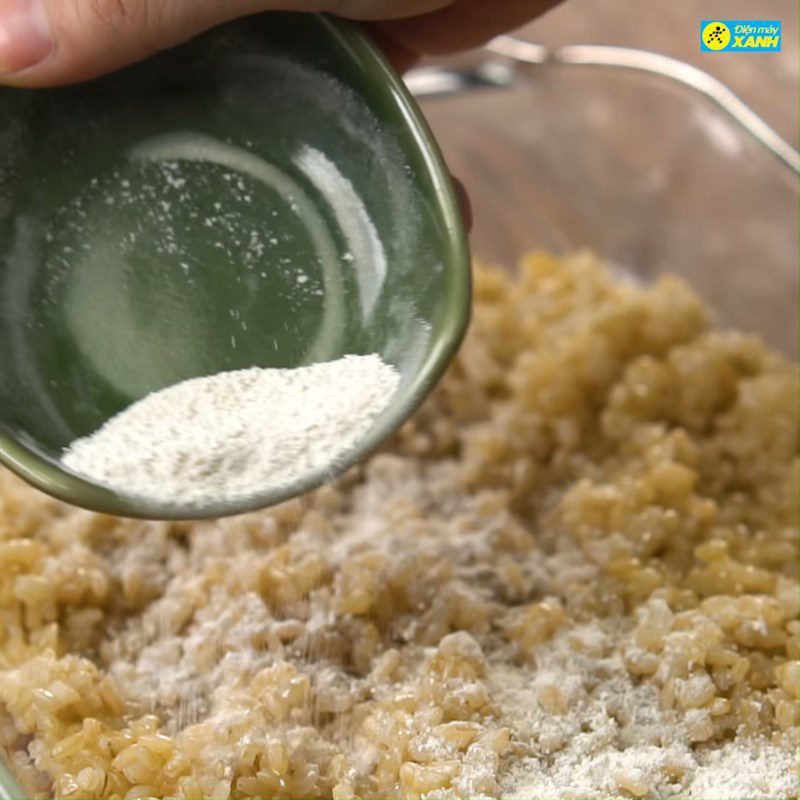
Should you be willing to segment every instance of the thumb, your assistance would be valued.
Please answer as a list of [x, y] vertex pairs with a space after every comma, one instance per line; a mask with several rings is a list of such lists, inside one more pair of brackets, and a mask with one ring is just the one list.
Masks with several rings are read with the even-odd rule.
[[423, 14], [447, 5], [453, 0], [0, 0], [0, 82], [18, 86], [35, 87], [82, 81], [113, 70], [185, 41], [215, 25], [242, 16], [268, 10], [327, 11], [358, 19], [386, 19]]

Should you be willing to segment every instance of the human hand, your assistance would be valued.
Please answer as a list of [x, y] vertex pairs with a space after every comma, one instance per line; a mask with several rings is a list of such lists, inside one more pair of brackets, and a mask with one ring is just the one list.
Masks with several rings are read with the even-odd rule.
[[556, 4], [557, 0], [0, 0], [0, 83], [28, 87], [37, 87], [82, 81], [113, 70], [180, 43], [216, 25], [238, 17], [269, 10], [323, 11], [370, 22], [372, 32], [398, 68], [409, 66], [419, 54], [447, 52], [475, 46], [501, 32], [512, 29]]

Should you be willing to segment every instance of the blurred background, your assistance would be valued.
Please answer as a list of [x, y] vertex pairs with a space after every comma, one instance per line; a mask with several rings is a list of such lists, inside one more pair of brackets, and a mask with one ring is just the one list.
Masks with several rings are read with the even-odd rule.
[[[798, 60], [798, 3], [794, 0], [643, 0], [567, 0], [561, 6], [520, 31], [520, 37], [554, 46], [576, 43], [608, 44], [649, 49], [684, 60], [710, 72], [729, 86], [787, 140], [796, 144], [798, 136], [798, 86], [800, 64]], [[717, 18], [733, 19], [780, 19], [783, 27], [782, 51], [778, 53], [722, 54], [700, 52], [698, 45], [698, 25], [700, 20]]]
[[[797, 355], [798, 178], [791, 151], [783, 161], [719, 104], [679, 80], [628, 67], [549, 63], [517, 67], [512, 88], [473, 89], [453, 96], [424, 99], [423, 106], [452, 172], [467, 186], [474, 212], [472, 248], [476, 257], [510, 267], [528, 250], [539, 247], [561, 252], [589, 248], [630, 275], [648, 281], [665, 272], [681, 275], [717, 310], [723, 323], [759, 333], [789, 356]], [[550, 48], [579, 44], [631, 47], [663, 54], [699, 68], [719, 79], [795, 149], [798, 135], [798, 6], [795, 0], [650, 0], [568, 0], [515, 35]], [[782, 51], [774, 53], [700, 52], [699, 21], [716, 17], [724, 19], [777, 19], [782, 21]], [[463, 55], [456, 67], [493, 59], [488, 53]]]

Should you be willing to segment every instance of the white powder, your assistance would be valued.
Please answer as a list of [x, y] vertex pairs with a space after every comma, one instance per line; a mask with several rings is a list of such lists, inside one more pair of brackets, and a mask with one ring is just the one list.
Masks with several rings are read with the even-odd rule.
[[[438, 718], [426, 719], [424, 701], [397, 736], [409, 738], [406, 750], [417, 762], [458, 764], [451, 786], [422, 796], [446, 800], [494, 796], [507, 800], [632, 797], [691, 798], [773, 798], [797, 796], [796, 758], [793, 748], [741, 734], [730, 741], [696, 742], [693, 731], [707, 711], [662, 709], [656, 681], [632, 677], [623, 660], [636, 638], [631, 618], [570, 621], [527, 660], [516, 659], [514, 650], [490, 628], [471, 634], [462, 629], [442, 636], [441, 620], [500, 591], [497, 611], [510, 607], [502, 571], [503, 558], [512, 552], [528, 583], [542, 596], [566, 594], [573, 585], [595, 581], [596, 568], [584, 561], [571, 540], [562, 541], [563, 552], [548, 553], [538, 548], [513, 552], [505, 512], [486, 513], [479, 498], [463, 491], [456, 463], [431, 463], [384, 454], [365, 464], [363, 482], [342, 491], [338, 503], [309, 496], [304, 502], [324, 513], [324, 523], [298, 524], [285, 541], [277, 528], [233, 519], [194, 527], [186, 549], [177, 547], [168, 527], [150, 527], [135, 537], [123, 536], [108, 559], [114, 571], [152, 569], [151, 583], [164, 591], [102, 645], [104, 660], [134, 713], [156, 713], [173, 737], [197, 723], [212, 731], [206, 755], [227, 768], [237, 763], [242, 747], [265, 736], [325, 736], [326, 747], [336, 748], [358, 774], [371, 775], [381, 754], [381, 744], [363, 737], [360, 727], [366, 712], [382, 704], [403, 706], [436, 683], [424, 665], [433, 656], [456, 655], [482, 665], [480, 678], [453, 676], [446, 679], [450, 708], [468, 707], [485, 689], [492, 715], [470, 718], [479, 736], [464, 752], [442, 737]], [[397, 647], [374, 657], [369, 671], [347, 663], [363, 634], [354, 617], [336, 607], [357, 565], [362, 569], [373, 558], [397, 573], [379, 572], [387, 598], [395, 584], [415, 593], [412, 608], [396, 607], [388, 633]], [[261, 669], [288, 661], [309, 680], [314, 692], [289, 721], [248, 722], [250, 684]], [[333, 577], [297, 600], [278, 593], [285, 573], [297, 575], [309, 564], [323, 565]], [[501, 758], [480, 737], [508, 727], [511, 745]], [[556, 686], [564, 700], [563, 709], [548, 709], [542, 697]], [[410, 560], [414, 563], [415, 581], [398, 582]], [[333, 723], [319, 722], [333, 708], [336, 715]], [[137, 583], [121, 576], [124, 586]]]
[[111, 419], [91, 436], [73, 442], [63, 455], [63, 463], [72, 470], [125, 493], [168, 503], [195, 504], [246, 497], [270, 488], [284, 485], [333, 463], [348, 452], [368, 431], [377, 416], [388, 404], [399, 383], [399, 373], [377, 355], [349, 356], [329, 362], [293, 369], [245, 369], [188, 380], [149, 395]]
[[[634, 680], [626, 668], [618, 645], [631, 635], [614, 622], [597, 622], [571, 627], [536, 649], [536, 666], [495, 663], [488, 669], [488, 683], [503, 720], [509, 724], [522, 754], [509, 760], [500, 782], [501, 796], [510, 800], [535, 797], [548, 798], [668, 797], [697, 798], [724, 797], [770, 798], [795, 796], [797, 789], [796, 758], [791, 751], [765, 740], [743, 736], [715, 748], [693, 743], [692, 729], [708, 712], [698, 708], [681, 713], [662, 709], [657, 685]], [[540, 693], [555, 686], [566, 704], [561, 714], [544, 709]]]

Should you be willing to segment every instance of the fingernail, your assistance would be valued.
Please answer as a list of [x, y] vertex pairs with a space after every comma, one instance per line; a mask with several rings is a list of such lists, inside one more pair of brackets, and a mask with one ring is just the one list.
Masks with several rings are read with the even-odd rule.
[[54, 46], [45, 9], [42, 0], [0, 0], [0, 75], [8, 75], [33, 66], [43, 61], [53, 52]]

